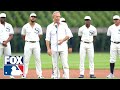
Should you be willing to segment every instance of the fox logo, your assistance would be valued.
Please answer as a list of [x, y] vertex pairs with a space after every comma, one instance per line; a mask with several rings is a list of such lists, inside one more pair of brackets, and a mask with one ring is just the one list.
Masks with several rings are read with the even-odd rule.
[[17, 76], [25, 74], [24, 73], [24, 60], [23, 56], [5, 56], [4, 59], [4, 75], [6, 76], [10, 76], [8, 75], [12, 76], [10, 75], [14, 76]]

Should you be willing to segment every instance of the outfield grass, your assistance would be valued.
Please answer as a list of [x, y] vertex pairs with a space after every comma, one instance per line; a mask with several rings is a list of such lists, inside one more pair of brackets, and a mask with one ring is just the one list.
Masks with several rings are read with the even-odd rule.
[[[94, 64], [95, 62], [95, 69], [109, 69], [109, 53], [95, 53]], [[79, 53], [72, 53], [70, 54], [69, 55], [69, 61], [68, 61], [70, 69], [79, 69]], [[51, 57], [47, 55], [49, 54], [46, 53], [41, 53], [42, 68], [45, 69], [51, 69], [52, 67]], [[35, 64], [34, 57], [32, 56], [30, 61], [29, 68], [35, 68]], [[120, 61], [118, 57], [117, 58], [115, 66], [115, 69], [119, 69], [120, 67]], [[89, 65], [88, 56], [85, 61], [85, 68], [88, 69], [89, 67]], [[4, 57], [0, 58], [0, 68], [3, 68], [4, 62], [3, 64], [3, 59], [2, 58]], [[21, 53], [17, 54], [19, 53], [15, 54], [17, 53], [13, 53], [13, 56], [18, 55], [18, 56], [22, 55], [23, 57], [23, 54]], [[61, 62], [59, 59], [59, 67], [62, 68]]]

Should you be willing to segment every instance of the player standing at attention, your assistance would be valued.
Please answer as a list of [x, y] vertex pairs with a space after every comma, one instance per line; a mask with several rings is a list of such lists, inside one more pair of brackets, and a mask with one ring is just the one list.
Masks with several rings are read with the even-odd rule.
[[[5, 13], [1, 13], [0, 16], [0, 24], [4, 26], [4, 27], [6, 29], [0, 30], [1, 33], [0, 34], [0, 42], [1, 40], [0, 47], [1, 47], [0, 50], [0, 55], [1, 57], [4, 52], [4, 56], [9, 55], [11, 56], [11, 46], [10, 42], [13, 38], [14, 31], [12, 25], [11, 24], [6, 22], [6, 14]], [[10, 76], [10, 78], [15, 78], [12, 76]], [[1, 25], [1, 27], [2, 27], [2, 26]]]
[[58, 57], [60, 56], [62, 63], [64, 75], [63, 78], [65, 79], [69, 79], [69, 72], [68, 57], [68, 47], [67, 40], [68, 40], [72, 37], [73, 37], [72, 33], [71, 31], [65, 23], [61, 22], [60, 23], [60, 18], [61, 16], [59, 11], [55, 11], [55, 13], [54, 11], [52, 15], [53, 19], [53, 22], [47, 26], [46, 35], [46, 39], [45, 37], [47, 50], [48, 55], [52, 56], [52, 62], [54, 77], [52, 78], [57, 79], [61, 78], [60, 77], [59, 75], [60, 75], [58, 63]]
[[114, 78], [114, 69], [117, 55], [117, 53], [120, 57], [120, 19], [119, 15], [115, 15], [114, 14], [113, 19], [114, 24], [110, 26], [109, 27], [107, 32], [107, 36], [111, 36], [111, 40], [110, 38], [111, 41], [110, 50], [110, 74], [106, 77], [109, 78]]
[[[68, 41], [68, 53], [72, 53], [73, 40], [73, 38], [70, 38]], [[60, 18], [61, 23], [62, 22], [65, 22], [67, 24], [66, 20], [64, 19], [66, 18], [61, 17], [63, 18]]]
[[96, 28], [92, 25], [91, 24], [91, 17], [89, 16], [85, 16], [84, 18], [85, 22], [85, 26], [84, 24], [83, 26], [79, 28], [78, 33], [78, 35], [81, 41], [80, 46], [80, 55], [79, 53], [80, 57], [80, 74], [79, 78], [84, 78], [84, 73], [85, 69], [84, 71], [84, 65], [86, 54], [88, 54], [89, 64], [90, 70], [89, 75], [90, 73], [90, 78], [96, 78], [94, 74], [94, 44], [93, 46], [94, 37], [97, 36], [97, 32]]
[[23, 40], [25, 40], [24, 53], [24, 65], [25, 63], [24, 76], [21, 78], [26, 78], [26, 76], [28, 72], [28, 68], [31, 55], [33, 54], [35, 57], [36, 72], [38, 76], [39, 79], [44, 78], [42, 75], [42, 71], [41, 67], [42, 69], [41, 62], [41, 56], [40, 58], [41, 53], [41, 49], [39, 41], [41, 38], [43, 34], [41, 26], [37, 23], [36, 22], [37, 17], [35, 13], [31, 13], [29, 18], [29, 22], [22, 27], [21, 35], [22, 35]]

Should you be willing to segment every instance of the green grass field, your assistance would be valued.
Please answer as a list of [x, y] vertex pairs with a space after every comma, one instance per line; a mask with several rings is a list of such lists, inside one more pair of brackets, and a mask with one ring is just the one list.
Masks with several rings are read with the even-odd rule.
[[[109, 53], [95, 53], [94, 64], [95, 62], [95, 69], [109, 69]], [[79, 69], [79, 53], [72, 53], [70, 54], [69, 55], [69, 61], [68, 61], [70, 69]], [[52, 64], [51, 57], [47, 55], [49, 54], [45, 53], [41, 53], [42, 68], [45, 69], [51, 69], [52, 68]], [[34, 56], [32, 56], [29, 64], [29, 68], [35, 68], [35, 65]], [[117, 56], [116, 64], [115, 65], [115, 69], [116, 69], [120, 68], [120, 60]], [[89, 64], [88, 57], [86, 57], [85, 64], [85, 68], [88, 69], [89, 68]], [[1, 57], [0, 60], [0, 68], [3, 68], [4, 63], [3, 62], [3, 57]], [[20, 56], [22, 55], [23, 57], [23, 53], [18, 53], [20, 54], [13, 53], [13, 56], [17, 56], [15, 55]], [[59, 59], [59, 67], [62, 68], [61, 62]]]

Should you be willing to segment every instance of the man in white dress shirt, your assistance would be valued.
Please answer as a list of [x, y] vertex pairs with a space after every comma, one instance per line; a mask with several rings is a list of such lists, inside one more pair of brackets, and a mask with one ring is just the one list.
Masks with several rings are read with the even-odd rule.
[[62, 77], [65, 79], [69, 79], [69, 72], [68, 57], [68, 47], [67, 40], [68, 40], [72, 37], [73, 37], [71, 30], [69, 29], [66, 23], [62, 22], [60, 22], [60, 18], [61, 16], [59, 11], [55, 11], [56, 12], [53, 12], [52, 16], [53, 18], [53, 22], [47, 26], [46, 35], [46, 39], [45, 37], [46, 42], [47, 50], [48, 55], [52, 56], [52, 62], [54, 77], [52, 78], [57, 79], [61, 78], [60, 77], [60, 73], [59, 71], [58, 60], [59, 58], [58, 57], [60, 56], [63, 67], [64, 76]]
[[79, 78], [84, 78], [84, 72], [85, 70], [84, 67], [85, 69], [84, 64], [86, 56], [86, 54], [88, 54], [89, 64], [90, 70], [89, 75], [90, 73], [90, 78], [96, 78], [94, 74], [94, 48], [93, 41], [95, 36], [97, 36], [97, 32], [96, 28], [92, 25], [91, 24], [91, 17], [89, 16], [85, 16], [84, 18], [85, 22], [85, 26], [84, 24], [83, 26], [79, 28], [78, 33], [79, 38], [80, 36], [80, 42], [81, 40], [80, 45], [80, 51], [79, 49], [80, 53], [80, 74]]
[[110, 52], [110, 74], [106, 77], [109, 78], [114, 78], [114, 69], [117, 55], [119, 55], [120, 57], [120, 19], [119, 15], [114, 15], [113, 18], [113, 22], [115, 23], [110, 26], [109, 27], [107, 32], [107, 36], [111, 37], [111, 38], [110, 41], [111, 39]]
[[[73, 38], [70, 38], [68, 41], [68, 53], [72, 53], [73, 40]], [[66, 20], [64, 19], [66, 18], [61, 17], [60, 20], [60, 22], [63, 22], [67, 24]], [[54, 77], [54, 72], [52, 71], [51, 79], [52, 78]], [[64, 73], [63, 71], [63, 75], [64, 77]]]
[[31, 13], [29, 18], [29, 22], [22, 27], [21, 33], [22, 37], [25, 42], [24, 51], [24, 62], [25, 66], [24, 70], [24, 74], [22, 78], [26, 78], [27, 72], [28, 74], [28, 69], [30, 58], [32, 54], [36, 57], [33, 58], [35, 58], [36, 72], [38, 76], [38, 78], [44, 78], [42, 75], [42, 71], [41, 67], [42, 69], [41, 63], [41, 59], [40, 54], [41, 56], [41, 52], [40, 41], [39, 43], [41, 36], [42, 38], [43, 32], [42, 33], [42, 28], [37, 22], [36, 24], [37, 15], [35, 13]]
[[[2, 54], [6, 55], [4, 56], [9, 55], [11, 56], [11, 46], [10, 42], [13, 38], [14, 31], [12, 25], [10, 23], [6, 22], [6, 14], [5, 13], [1, 13], [0, 16], [0, 24], [2, 25], [1, 28], [3, 25], [4, 29], [2, 30], [0, 30], [0, 56], [2, 56]], [[12, 76], [10, 76], [10, 78], [15, 78]]]

